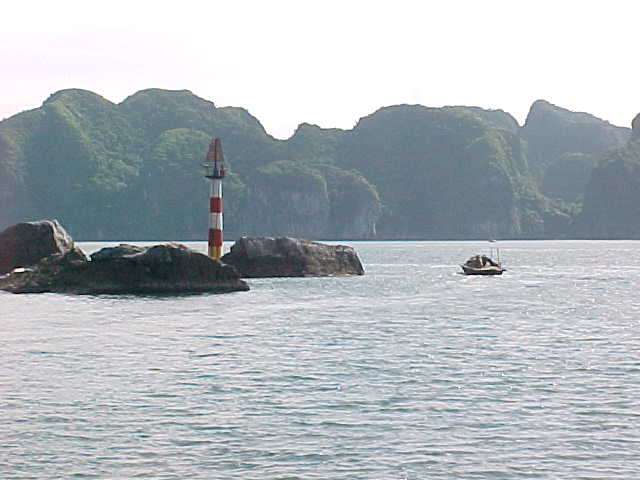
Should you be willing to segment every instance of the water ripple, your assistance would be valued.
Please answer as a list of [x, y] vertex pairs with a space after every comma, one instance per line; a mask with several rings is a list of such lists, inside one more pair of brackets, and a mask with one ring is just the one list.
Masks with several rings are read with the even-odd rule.
[[[0, 369], [1, 446], [0, 479], [114, 478], [193, 479], [524, 479], [529, 478], [596, 479], [635, 478], [640, 467], [636, 452], [640, 446], [640, 343], [638, 334], [640, 303], [635, 301], [640, 283], [640, 242], [509, 242], [501, 249], [511, 268], [500, 278], [474, 278], [457, 275], [457, 263], [479, 247], [470, 242], [368, 242], [355, 244], [368, 270], [364, 277], [252, 280], [252, 291], [237, 295], [202, 295], [167, 298], [119, 296], [1, 295], [0, 312], [4, 328], [0, 341], [5, 367]], [[602, 260], [613, 266], [605, 272], [593, 268]]]

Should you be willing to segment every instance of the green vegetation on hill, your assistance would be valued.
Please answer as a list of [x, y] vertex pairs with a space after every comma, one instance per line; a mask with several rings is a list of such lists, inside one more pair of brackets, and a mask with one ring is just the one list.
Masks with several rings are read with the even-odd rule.
[[26, 134], [29, 138], [21, 150], [20, 166], [24, 173], [23, 186], [27, 200], [22, 206], [24, 216], [31, 218], [58, 218], [63, 224], [70, 225], [79, 236], [91, 235], [109, 221], [109, 210], [114, 202], [128, 187], [137, 176], [141, 163], [135, 139], [131, 137], [130, 126], [125, 117], [118, 112], [117, 106], [90, 92], [79, 90], [69, 90], [52, 95], [38, 112], [38, 118]]
[[[211, 137], [222, 137], [228, 173], [224, 183], [226, 239], [243, 235], [292, 235], [310, 238], [542, 238], [566, 236], [571, 218], [577, 212], [588, 177], [602, 152], [625, 144], [631, 133], [584, 114], [575, 114], [543, 102], [535, 103], [523, 128], [506, 112], [470, 107], [431, 108], [405, 105], [383, 108], [359, 121], [353, 130], [327, 129], [302, 123], [291, 138], [283, 142], [268, 135], [258, 120], [241, 108], [219, 107], [186, 91], [151, 89], [137, 92], [118, 105], [85, 90], [66, 90], [53, 94], [40, 108], [16, 115], [0, 123], [0, 228], [21, 220], [57, 217], [77, 239], [185, 240], [206, 238], [209, 186], [200, 169]], [[617, 153], [625, 158], [626, 174], [635, 174], [633, 153]], [[592, 214], [594, 193], [585, 196], [583, 219]], [[612, 156], [596, 169], [600, 177], [611, 169]], [[592, 177], [589, 189], [597, 191], [597, 181]]]
[[480, 118], [492, 127], [510, 132], [516, 134], [519, 129], [519, 125], [513, 116], [501, 110], [488, 110], [477, 107], [459, 106], [447, 107], [445, 109], [450, 110], [468, 112]]
[[386, 207], [386, 214], [379, 223], [378, 231], [384, 238], [475, 238], [518, 237], [524, 232], [534, 232], [541, 236], [545, 230], [529, 224], [518, 207], [517, 186], [520, 178], [529, 174], [519, 152], [513, 144], [512, 134], [493, 127], [469, 110], [457, 107], [441, 109], [405, 105], [385, 108], [361, 120], [346, 140], [342, 151], [339, 165], [346, 165], [361, 172], [376, 186]]
[[591, 174], [599, 159], [599, 155], [591, 154], [570, 152], [562, 154], [546, 168], [542, 180], [542, 191], [546, 196], [563, 200], [570, 203], [579, 202], [583, 196]]

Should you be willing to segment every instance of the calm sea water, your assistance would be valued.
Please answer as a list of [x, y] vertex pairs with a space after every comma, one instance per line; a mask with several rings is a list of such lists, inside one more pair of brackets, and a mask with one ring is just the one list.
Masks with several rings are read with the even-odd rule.
[[[0, 479], [400, 479], [640, 479], [640, 242], [610, 241], [499, 242], [508, 271], [501, 277], [464, 277], [456, 266], [474, 253], [488, 253], [487, 242], [353, 242], [366, 268], [365, 277], [250, 280], [251, 292], [173, 297], [14, 295], [0, 292], [0, 353]], [[106, 244], [79, 244], [90, 252]], [[188, 244], [204, 252], [204, 243]]]

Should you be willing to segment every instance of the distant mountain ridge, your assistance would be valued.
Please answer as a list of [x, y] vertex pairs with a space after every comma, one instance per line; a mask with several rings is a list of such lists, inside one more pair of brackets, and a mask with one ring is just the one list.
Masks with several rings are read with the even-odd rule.
[[246, 109], [218, 106], [185, 90], [142, 89], [117, 105], [87, 90], [71, 89], [53, 93], [40, 108], [21, 113], [0, 123], [0, 229], [17, 221], [56, 217], [79, 239], [184, 240], [204, 238], [207, 228], [208, 185], [199, 169], [210, 137], [221, 137], [230, 172], [224, 182], [226, 239], [244, 235], [291, 235], [315, 239], [398, 239], [555, 238], [587, 232], [574, 222], [589, 215], [589, 208], [577, 217], [592, 171], [606, 152], [628, 146], [632, 130], [614, 126], [587, 114], [571, 112], [542, 101], [535, 102], [523, 127], [507, 112], [462, 106], [435, 108], [413, 105], [387, 106], [361, 119], [352, 130], [330, 129], [302, 123], [288, 140], [274, 139]]

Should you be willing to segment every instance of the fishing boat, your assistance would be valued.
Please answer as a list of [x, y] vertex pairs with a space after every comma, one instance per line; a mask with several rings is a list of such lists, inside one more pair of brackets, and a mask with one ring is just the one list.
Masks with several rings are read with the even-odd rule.
[[463, 264], [460, 265], [465, 275], [500, 275], [507, 270], [503, 268], [499, 261], [496, 262], [486, 255], [474, 255]]

